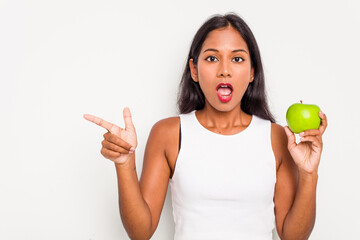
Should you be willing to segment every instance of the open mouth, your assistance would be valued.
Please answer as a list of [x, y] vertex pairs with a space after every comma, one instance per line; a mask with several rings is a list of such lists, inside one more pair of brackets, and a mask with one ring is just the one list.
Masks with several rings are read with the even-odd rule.
[[217, 87], [217, 93], [218, 97], [221, 102], [229, 102], [231, 100], [232, 96], [233, 88], [231, 84], [229, 83], [220, 83]]
[[218, 95], [226, 97], [224, 96], [230, 96], [233, 90], [233, 88], [231, 84], [229, 83], [221, 83], [217, 86], [216, 90], [217, 88]]

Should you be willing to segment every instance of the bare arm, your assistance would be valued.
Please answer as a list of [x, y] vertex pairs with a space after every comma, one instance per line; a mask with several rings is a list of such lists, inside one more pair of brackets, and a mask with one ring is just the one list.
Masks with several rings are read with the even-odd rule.
[[[137, 175], [135, 169], [135, 161], [133, 156], [126, 169], [117, 166], [118, 180], [119, 183], [131, 183], [129, 184], [119, 184], [119, 201], [122, 220], [127, 231], [131, 239], [150, 239], [154, 233], [158, 225], [166, 196], [169, 179], [171, 172], [166, 155], [169, 146], [178, 146], [178, 135], [179, 121], [175, 118], [169, 118], [160, 121], [155, 124], [151, 130], [145, 149], [143, 166], [139, 185], [137, 181]], [[123, 175], [123, 170], [125, 171]]]
[[158, 225], [161, 214], [166, 196], [171, 170], [169, 162], [169, 158], [175, 160], [178, 152], [179, 129], [180, 121], [178, 117], [174, 117], [170, 118], [164, 119], [155, 124], [152, 129], [145, 150], [143, 167], [140, 182], [140, 186], [143, 196], [149, 207], [152, 214], [152, 234], [154, 233]]
[[315, 223], [316, 209], [316, 196], [317, 174], [312, 175], [308, 175], [300, 173], [299, 176], [299, 182], [296, 193], [296, 197], [292, 207], [286, 217], [283, 228], [282, 239], [308, 239], [313, 229]]
[[146, 147], [142, 174], [140, 184], [137, 176], [134, 151], [137, 145], [135, 129], [132, 123], [130, 111], [124, 109], [125, 129], [119, 127], [100, 118], [90, 115], [83, 115], [86, 119], [97, 124], [107, 129], [109, 132], [103, 135], [105, 139], [102, 143], [103, 147], [100, 151], [104, 157], [114, 161], [117, 175], [118, 184], [119, 206], [122, 223], [130, 238], [135, 240], [150, 239], [157, 227], [165, 198], [170, 174], [170, 170], [166, 156], [166, 149], [173, 140], [169, 142], [169, 138], [176, 139], [171, 133], [175, 133], [176, 123], [173, 118], [160, 121], [154, 125], [150, 133]]
[[151, 227], [151, 213], [149, 208], [141, 193], [136, 170], [135, 161], [135, 154], [133, 153], [130, 157], [129, 161], [125, 164], [121, 165], [115, 164], [118, 182], [118, 186], [119, 206], [122, 222], [130, 238], [135, 240], [138, 239], [150, 239], [152, 234]]
[[[279, 236], [282, 240], [295, 239], [297, 240], [308, 239], [312, 231], [315, 221], [315, 207], [316, 179], [311, 179], [304, 175], [300, 174], [296, 165], [288, 152], [281, 158], [281, 163], [277, 172], [277, 181], [275, 189], [275, 196], [274, 200], [275, 204], [276, 221], [277, 229]], [[283, 141], [286, 141], [286, 137], [281, 126], [279, 126], [278, 131], [282, 132], [282, 137]], [[277, 147], [284, 146], [283, 144], [278, 143]]]
[[325, 114], [319, 113], [322, 123], [319, 129], [308, 130], [300, 134], [301, 138], [301, 143], [296, 143], [294, 134], [290, 131], [288, 127], [283, 128], [278, 125], [274, 125], [274, 138], [275, 142], [274, 152], [277, 158], [281, 159], [281, 163], [277, 173], [277, 183], [275, 189], [275, 208], [277, 229], [281, 239], [286, 240], [294, 239], [299, 240], [308, 239], [314, 227], [316, 214], [316, 189], [318, 177], [317, 173], [323, 144], [322, 141], [322, 136], [327, 126], [327, 120]]

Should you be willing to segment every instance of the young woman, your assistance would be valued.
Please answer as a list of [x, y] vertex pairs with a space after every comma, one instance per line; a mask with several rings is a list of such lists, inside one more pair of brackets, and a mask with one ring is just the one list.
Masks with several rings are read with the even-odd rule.
[[214, 16], [206, 21], [196, 34], [193, 40], [180, 86], [178, 102], [180, 113], [178, 117], [172, 117], [158, 121], [151, 130], [145, 150], [142, 173], [139, 183], [135, 167], [135, 150], [137, 146], [137, 139], [129, 108], [123, 110], [125, 125], [124, 129], [95, 116], [84, 114], [86, 119], [108, 130], [104, 135], [101, 152], [104, 157], [112, 160], [115, 164], [118, 179], [119, 203], [121, 218], [130, 239], [149, 239], [156, 230], [166, 195], [168, 185], [170, 181], [175, 225], [175, 240], [208, 239], [272, 239], [272, 231], [275, 227], [281, 239], [307, 239], [311, 233], [315, 220], [317, 173], [323, 145], [322, 136], [327, 126], [326, 115], [320, 111], [319, 116], [322, 121], [320, 128], [306, 131], [300, 134], [301, 142], [297, 144], [294, 135], [287, 126], [283, 127], [277, 124], [268, 108], [265, 92], [264, 75], [259, 50], [252, 32], [243, 20], [235, 14]]

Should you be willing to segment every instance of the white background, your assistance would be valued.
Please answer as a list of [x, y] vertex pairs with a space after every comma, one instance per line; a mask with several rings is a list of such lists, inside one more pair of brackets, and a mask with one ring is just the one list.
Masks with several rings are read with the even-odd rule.
[[[236, 12], [248, 23], [258, 41], [264, 65], [270, 107], [280, 125], [286, 125], [285, 114], [289, 105], [300, 101], [319, 105], [328, 118], [329, 125], [323, 137], [324, 147], [320, 166], [317, 193], [317, 220], [310, 240], [354, 239], [360, 235], [359, 152], [358, 137], [360, 133], [359, 94], [360, 17], [358, 1], [208, 1], [154, 1], [84, 0], [40, 1], [0, 0], [0, 107], [0, 239], [128, 239], [119, 216], [116, 175], [113, 163], [100, 155], [101, 143], [105, 130], [83, 119], [83, 113], [94, 114], [123, 127], [122, 109], [126, 106], [130, 107], [137, 132], [139, 146], [136, 151], [137, 171], [141, 173], [144, 149], [151, 128], [158, 120], [177, 115], [176, 104], [179, 83], [193, 36], [206, 19], [216, 13]], [[152, 239], [168, 240], [173, 238], [174, 224], [172, 218], [170, 191], [168, 192], [159, 226]]]

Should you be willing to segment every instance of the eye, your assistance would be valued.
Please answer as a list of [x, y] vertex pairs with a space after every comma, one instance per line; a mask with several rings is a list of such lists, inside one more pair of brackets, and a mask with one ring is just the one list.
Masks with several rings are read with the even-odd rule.
[[234, 57], [233, 59], [234, 61], [239, 63], [240, 62], [244, 61], [244, 59], [240, 57]]
[[217, 58], [213, 56], [210, 56], [205, 59], [206, 60], [211, 62], [215, 62], [213, 61], [217, 60]]

